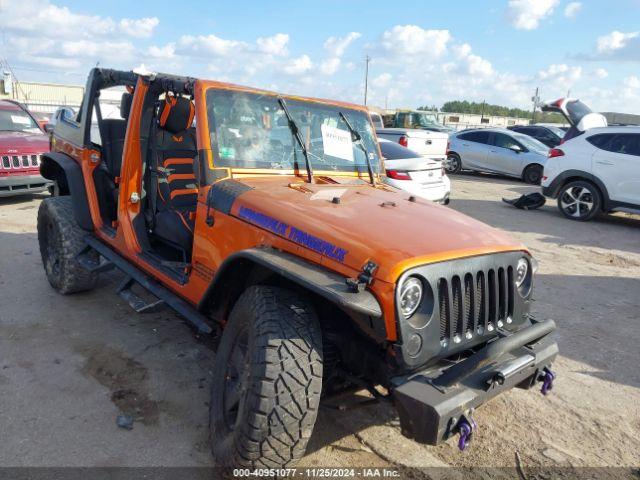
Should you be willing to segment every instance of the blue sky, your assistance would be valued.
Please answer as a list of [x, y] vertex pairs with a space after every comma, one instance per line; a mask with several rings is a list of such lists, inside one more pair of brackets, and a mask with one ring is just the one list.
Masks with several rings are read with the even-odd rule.
[[223, 80], [296, 93], [362, 102], [365, 55], [370, 55], [370, 103], [390, 107], [441, 104], [448, 100], [481, 100], [528, 108], [533, 90], [540, 86], [543, 100], [564, 96], [567, 91], [591, 103], [597, 109], [640, 113], [640, 0], [579, 1], [559, 0], [430, 1], [407, 1], [397, 4], [386, 1], [253, 1], [219, 2], [207, 1], [164, 2], [148, 0], [97, 2], [58, 0], [0, 0], [0, 59], [6, 59], [20, 79], [82, 84], [89, 68], [98, 62], [105, 67], [130, 68], [143, 64], [150, 69]]

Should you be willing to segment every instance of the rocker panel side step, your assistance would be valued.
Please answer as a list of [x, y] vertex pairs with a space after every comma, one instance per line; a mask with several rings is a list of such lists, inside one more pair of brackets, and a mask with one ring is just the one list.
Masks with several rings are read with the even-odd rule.
[[[136, 304], [145, 312], [150, 308], [154, 308], [163, 302], [181, 315], [198, 329], [199, 333], [206, 334], [211, 333], [212, 329], [207, 318], [199, 312], [194, 307], [154, 280], [99, 240], [89, 234], [86, 238], [86, 244], [97, 252], [108, 261], [101, 264], [111, 263], [129, 277], [118, 288], [118, 294], [132, 306]], [[133, 293], [130, 288], [134, 281], [153, 295], [158, 298], [158, 302], [147, 304]], [[135, 306], [134, 310], [139, 311]]]

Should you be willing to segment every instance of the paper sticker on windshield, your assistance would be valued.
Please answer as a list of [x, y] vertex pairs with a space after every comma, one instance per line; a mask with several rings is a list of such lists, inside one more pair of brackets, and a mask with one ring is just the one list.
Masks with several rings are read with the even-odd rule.
[[343, 159], [354, 163], [353, 149], [353, 145], [350, 132], [326, 125], [322, 124], [321, 127], [324, 154], [330, 156]]
[[30, 125], [31, 123], [30, 119], [28, 117], [11, 115], [11, 119], [13, 123], [19, 124]]

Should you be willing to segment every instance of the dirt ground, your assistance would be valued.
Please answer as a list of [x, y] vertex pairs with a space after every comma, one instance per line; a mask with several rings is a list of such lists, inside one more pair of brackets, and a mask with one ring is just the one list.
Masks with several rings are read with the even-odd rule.
[[[303, 466], [361, 466], [424, 467], [470, 466], [519, 468], [520, 477], [535, 467], [626, 467], [617, 474], [637, 479], [640, 456], [640, 217], [621, 214], [601, 217], [587, 224], [565, 220], [552, 203], [537, 211], [519, 211], [500, 202], [501, 196], [513, 197], [535, 189], [516, 181], [487, 176], [462, 175], [453, 178], [452, 208], [509, 232], [530, 247], [540, 264], [535, 290], [534, 315], [556, 319], [561, 356], [555, 366], [559, 377], [551, 394], [545, 398], [537, 391], [513, 390], [493, 400], [475, 412], [479, 430], [470, 449], [460, 454], [453, 440], [438, 447], [421, 446], [401, 436], [395, 411], [383, 404], [346, 412], [322, 409]], [[0, 199], [0, 466], [211, 466], [207, 433], [208, 388], [213, 355], [207, 344], [171, 312], [137, 315], [114, 293], [118, 275], [103, 276], [100, 287], [93, 292], [64, 297], [51, 290], [43, 274], [36, 236], [36, 212], [43, 195]], [[118, 429], [115, 418], [121, 411], [136, 416], [133, 430]], [[513, 469], [493, 473], [513, 478]]]

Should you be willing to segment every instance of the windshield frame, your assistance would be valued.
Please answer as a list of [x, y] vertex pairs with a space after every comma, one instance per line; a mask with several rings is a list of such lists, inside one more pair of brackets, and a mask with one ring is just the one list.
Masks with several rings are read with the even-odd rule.
[[[371, 162], [375, 179], [379, 181], [384, 171], [383, 162], [375, 131], [375, 127], [372, 123], [368, 111], [365, 107], [343, 102], [280, 94], [274, 92], [212, 81], [203, 81], [199, 80], [196, 87], [199, 109], [197, 127], [199, 131], [198, 136], [201, 141], [201, 148], [208, 163], [209, 169], [216, 171], [225, 171], [224, 176], [231, 176], [235, 174], [280, 175], [291, 175], [306, 177], [307, 173], [304, 166], [304, 157], [297, 158], [297, 165], [292, 168], [274, 168], [260, 166], [250, 167], [241, 165], [235, 166], [221, 161], [215, 119], [210, 117], [208, 97], [210, 91], [253, 94], [262, 97], [269, 97], [277, 104], [279, 97], [285, 100], [290, 111], [307, 104], [311, 107], [327, 108], [335, 111], [334, 117], [338, 118], [340, 111], [352, 121], [354, 114], [362, 115], [361, 121], [366, 122], [371, 137], [367, 149], [375, 155]], [[314, 162], [313, 167], [314, 176], [338, 176], [355, 177], [367, 182], [369, 175], [367, 164], [364, 160], [355, 164], [353, 169], [325, 169]], [[340, 122], [341, 130], [349, 131], [344, 122]], [[353, 141], [353, 150], [360, 151], [357, 145]], [[302, 153], [299, 148], [294, 146], [294, 151]], [[365, 138], [365, 130], [358, 130]]]

